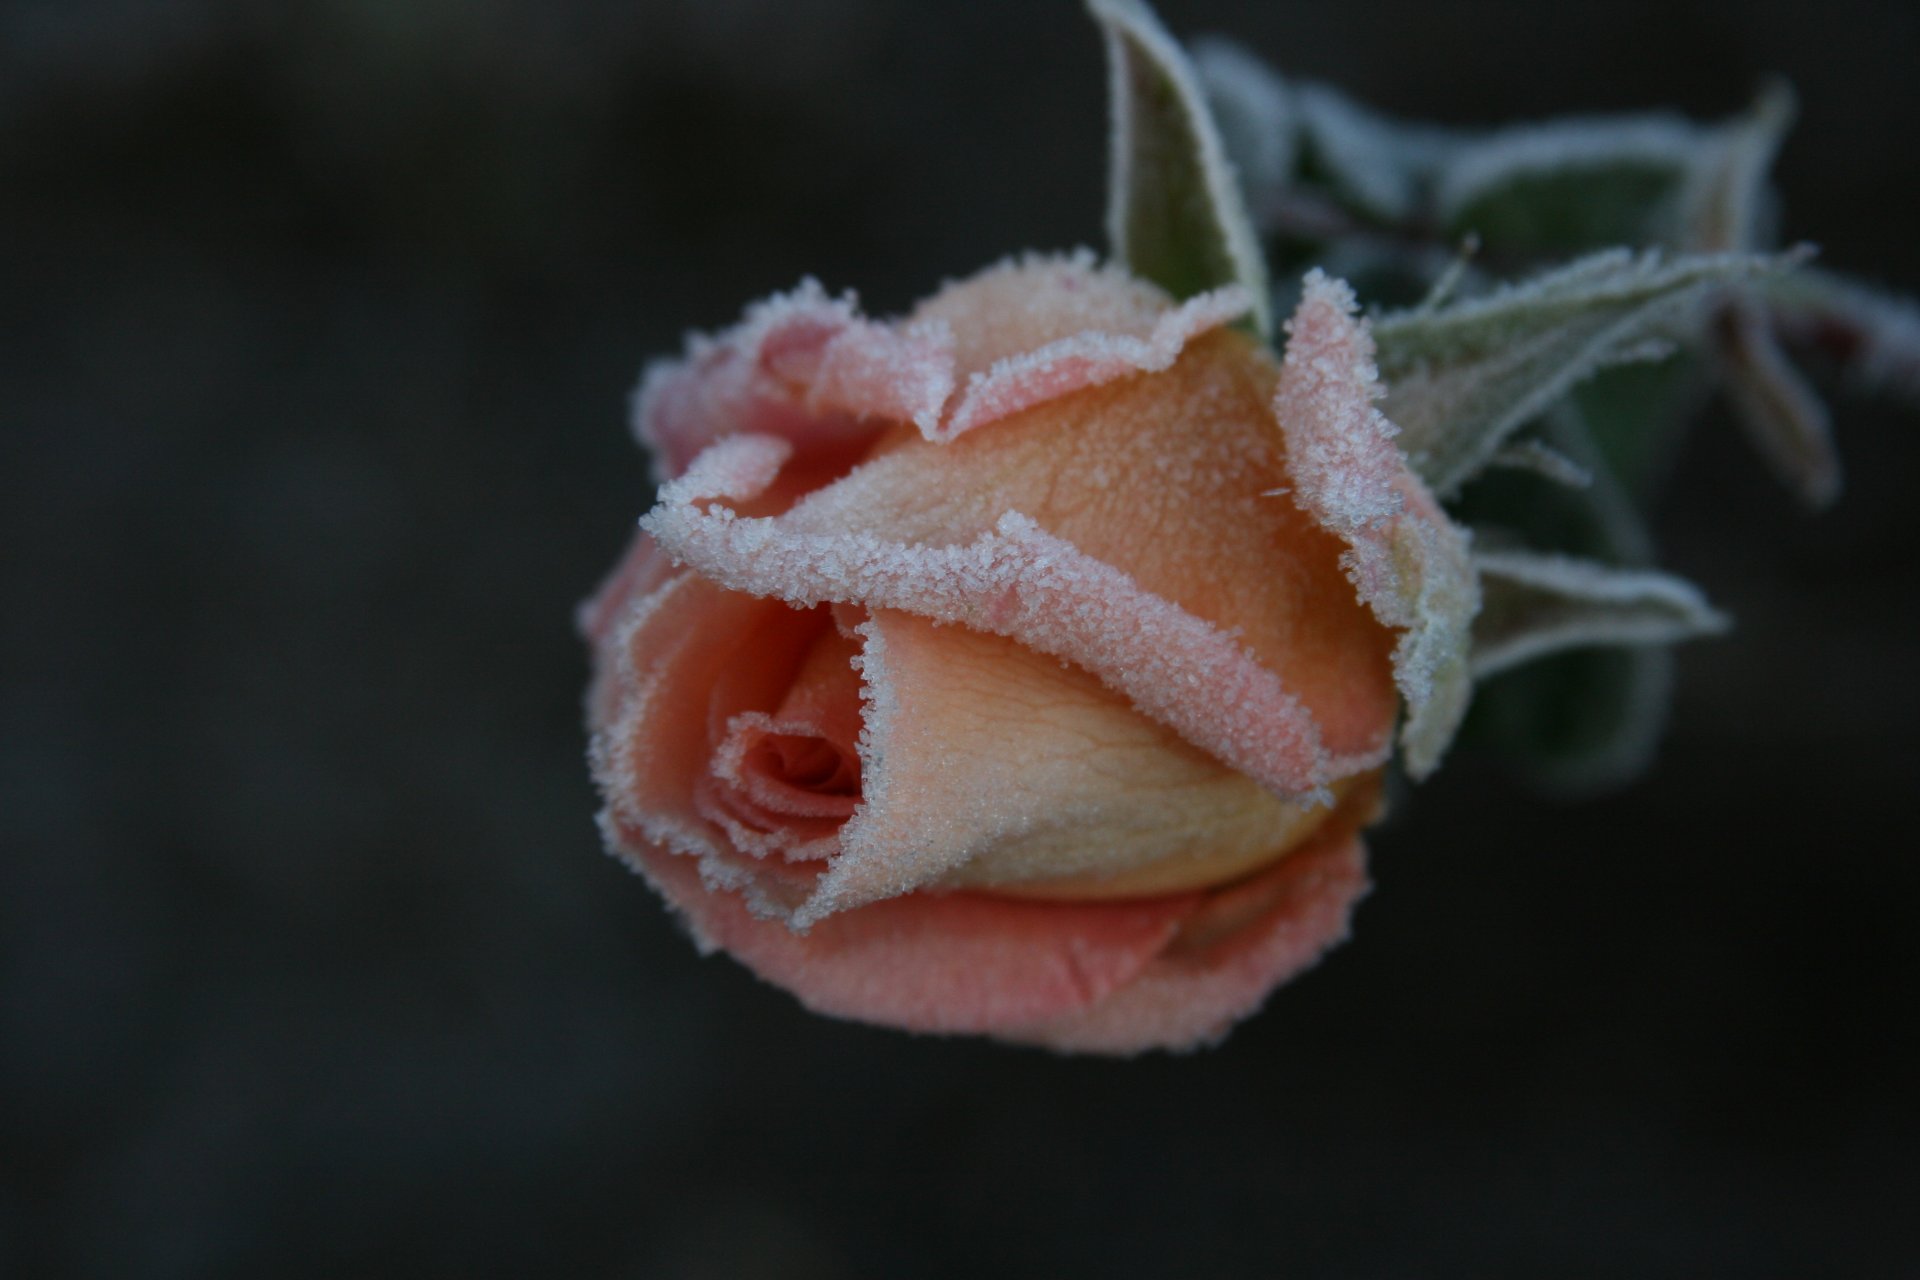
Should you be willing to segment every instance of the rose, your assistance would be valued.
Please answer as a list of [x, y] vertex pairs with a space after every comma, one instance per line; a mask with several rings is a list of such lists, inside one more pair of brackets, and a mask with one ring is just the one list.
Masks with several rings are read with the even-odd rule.
[[1359, 829], [1375, 815], [1399, 697], [1406, 695], [1408, 764], [1426, 769], [1458, 717], [1461, 683], [1443, 658], [1470, 604], [1462, 543], [1402, 463], [1376, 410], [1370, 342], [1343, 285], [1310, 276], [1283, 368], [1251, 337], [1224, 326], [1247, 310], [1246, 294], [1230, 286], [1176, 305], [1156, 289], [1081, 256], [1008, 262], [940, 292], [903, 323], [874, 323], [812, 284], [754, 307], [740, 326], [648, 371], [635, 420], [664, 484], [627, 559], [581, 615], [597, 661], [589, 718], [607, 842], [674, 904], [703, 949], [722, 948], [817, 1011], [923, 1031], [981, 1033], [1060, 1048], [1126, 1052], [1212, 1040], [1338, 939], [1366, 885]]

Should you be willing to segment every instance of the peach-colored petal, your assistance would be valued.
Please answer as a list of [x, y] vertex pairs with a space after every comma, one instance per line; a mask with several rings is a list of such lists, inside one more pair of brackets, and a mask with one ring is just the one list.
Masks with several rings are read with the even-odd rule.
[[670, 558], [660, 551], [654, 539], [644, 532], [637, 532], [613, 572], [577, 610], [575, 620], [578, 631], [591, 645], [601, 642], [631, 602], [652, 593], [676, 571]]
[[723, 950], [817, 1012], [921, 1032], [977, 1033], [1069, 1051], [1130, 1054], [1152, 1049], [1189, 1049], [1218, 1039], [1231, 1024], [1253, 1012], [1273, 988], [1306, 968], [1346, 935], [1352, 909], [1368, 888], [1362, 845], [1344, 822], [1257, 876], [1216, 893], [1097, 903], [1032, 902], [977, 893], [911, 893], [828, 918], [803, 935], [753, 913], [737, 892], [705, 883], [691, 861], [651, 845], [637, 831], [611, 829], [625, 856], [679, 912], [703, 951]]
[[1043, 656], [1011, 640], [878, 608], [861, 628], [867, 707], [862, 808], [841, 832], [840, 851], [793, 922], [803, 926], [828, 915], [931, 885], [1010, 887], [1082, 877], [1080, 898], [1159, 896], [1184, 884], [1214, 882], [1270, 859], [1313, 829], [1329, 812], [1288, 803], [1144, 717], [1089, 673]]
[[942, 442], [1041, 403], [1131, 374], [1166, 370], [1195, 337], [1245, 315], [1252, 305], [1244, 289], [1233, 285], [1198, 295], [1175, 307], [1163, 293], [1113, 267], [1097, 268], [1085, 252], [1063, 257], [1030, 256], [1002, 263], [941, 292], [915, 312], [920, 321], [940, 324], [955, 341], [955, 376], [966, 388], [928, 438]]
[[738, 431], [786, 438], [802, 455], [817, 447], [839, 449], [866, 438], [878, 423], [912, 424], [926, 439], [944, 441], [1035, 404], [1134, 373], [1166, 369], [1194, 337], [1246, 314], [1251, 303], [1243, 288], [1228, 286], [1172, 306], [1163, 294], [1111, 267], [1097, 268], [1085, 253], [1061, 258], [1032, 257], [1001, 265], [942, 292], [903, 325], [862, 318], [851, 295], [830, 299], [815, 280], [752, 306], [741, 323], [714, 337], [692, 335], [684, 358], [654, 362], [646, 372], [635, 398], [634, 431], [653, 454], [659, 479], [675, 478], [707, 446]]
[[946, 546], [887, 541], [864, 532], [796, 532], [791, 518], [742, 518], [705, 500], [751, 494], [775, 477], [789, 446], [771, 438], [741, 435], [703, 453], [684, 477], [661, 488], [661, 504], [642, 522], [669, 553], [712, 581], [747, 595], [774, 596], [796, 605], [848, 602], [906, 611], [1018, 640], [1037, 651], [1079, 663], [1193, 744], [1276, 791], [1301, 796], [1322, 793], [1325, 784], [1355, 766], [1330, 758], [1313, 717], [1275, 674], [1256, 661], [1243, 643], [1011, 511], [967, 545]]
[[724, 724], [714, 724], [709, 736], [718, 744], [711, 763], [712, 772], [740, 794], [741, 800], [771, 815], [844, 820], [856, 810], [860, 794], [859, 738], [862, 732], [860, 678], [855, 668], [859, 643], [822, 619], [823, 624], [773, 713], [754, 710], [731, 712]]
[[728, 591], [684, 572], [630, 605], [618, 626], [605, 637], [599, 650], [600, 687], [592, 707], [595, 728], [588, 756], [606, 804], [603, 826], [636, 832], [646, 841], [689, 859], [709, 883], [742, 888], [756, 909], [777, 914], [789, 913], [811, 890], [813, 872], [787, 872], [776, 862], [758, 862], [769, 850], [753, 848], [718, 802], [711, 767], [713, 721], [753, 708], [737, 704], [715, 709], [715, 690], [747, 690], [749, 686], [723, 676], [746, 667], [766, 673], [759, 694], [788, 685], [824, 619], [790, 610], [778, 603]]
[[[1188, 1049], [1219, 1041], [1234, 1024], [1255, 1012], [1275, 988], [1297, 976], [1347, 936], [1352, 910], [1368, 889], [1364, 846], [1350, 828], [1343, 827], [1288, 855], [1266, 872], [1216, 896], [1203, 911], [1224, 918], [1249, 917], [1219, 941], [1186, 949], [1177, 944], [1153, 959], [1133, 981], [1098, 1002], [1039, 1024], [996, 1032], [1002, 1038], [1073, 1052], [1131, 1054], [1154, 1048]], [[1183, 936], [1203, 926], [1198, 913], [1183, 926]]]
[[924, 1032], [975, 1033], [1049, 1019], [1099, 1000], [1133, 979], [1172, 938], [1196, 902], [1193, 895], [1121, 903], [1067, 904], [1024, 902], [972, 893], [907, 895], [823, 920], [804, 935], [754, 914], [736, 893], [706, 886], [690, 861], [651, 846], [637, 832], [618, 833], [631, 860], [681, 913], [703, 950], [723, 949], [764, 979], [792, 992], [817, 1012]]
[[1271, 402], [1279, 368], [1249, 340], [1235, 332], [1216, 332], [1200, 339], [1165, 373], [1125, 379], [1051, 402], [937, 448], [899, 430], [884, 436], [869, 461], [793, 505], [782, 525], [797, 532], [867, 533], [891, 542], [938, 547], [964, 545], [990, 533], [1013, 510], [1094, 559], [1124, 571], [1139, 587], [1224, 631], [1230, 630], [1305, 703], [1334, 756], [1368, 757], [1384, 746], [1396, 703], [1389, 653], [1393, 638], [1357, 599], [1340, 566], [1342, 540], [1272, 490], [1289, 486], [1285, 438], [1273, 424]]
[[1480, 602], [1464, 534], [1447, 519], [1391, 442], [1395, 430], [1374, 405], [1380, 394], [1371, 333], [1358, 318], [1351, 289], [1315, 271], [1307, 276], [1303, 299], [1286, 328], [1289, 338], [1273, 410], [1289, 443], [1293, 502], [1349, 544], [1342, 558], [1359, 595], [1381, 622], [1402, 632], [1394, 657], [1395, 676], [1409, 710], [1402, 738], [1409, 772], [1419, 778], [1432, 771], [1463, 718], [1472, 687], [1467, 665], [1470, 625]]

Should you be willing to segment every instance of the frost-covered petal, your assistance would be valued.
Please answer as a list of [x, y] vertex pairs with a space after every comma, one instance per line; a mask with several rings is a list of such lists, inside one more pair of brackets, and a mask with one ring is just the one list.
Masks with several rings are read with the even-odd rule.
[[633, 604], [602, 646], [602, 689], [597, 693], [596, 726], [589, 757], [607, 806], [608, 821], [643, 832], [644, 838], [701, 862], [715, 882], [738, 883], [745, 873], [729, 863], [728, 850], [695, 800], [707, 777], [710, 694], [724, 669], [737, 658], [740, 645], [778, 623], [782, 609], [779, 603], [743, 597], [683, 572]]
[[635, 395], [634, 428], [663, 480], [677, 477], [703, 449], [734, 433], [768, 434], [789, 441], [803, 458], [818, 451], [840, 454], [859, 449], [882, 424], [913, 424], [927, 439], [943, 441], [1041, 402], [1130, 374], [1167, 368], [1191, 339], [1248, 313], [1252, 296], [1237, 286], [1215, 289], [1173, 307], [1164, 294], [1082, 253], [1055, 257], [1032, 255], [1004, 262], [934, 296], [904, 323], [875, 321], [861, 315], [853, 296], [829, 297], [815, 280], [751, 306], [742, 322], [714, 336], [690, 335], [684, 357], [650, 364]]
[[660, 505], [642, 521], [669, 553], [715, 583], [746, 595], [775, 597], [795, 606], [842, 603], [897, 609], [1015, 639], [1037, 651], [1078, 663], [1196, 746], [1280, 793], [1317, 795], [1330, 780], [1379, 762], [1377, 745], [1363, 758], [1330, 755], [1315, 717], [1276, 674], [1259, 663], [1241, 641], [1140, 585], [1123, 572], [1043, 530], [1022, 513], [1009, 512], [969, 542], [943, 545], [890, 539], [831, 523], [817, 533], [799, 509], [777, 518], [743, 518], [706, 500], [752, 495], [773, 476], [789, 451], [783, 441], [743, 435], [713, 447], [681, 479], [662, 488]]
[[962, 388], [937, 429], [922, 431], [930, 439], [943, 441], [1038, 404], [1128, 375], [1167, 369], [1193, 338], [1245, 315], [1252, 302], [1246, 290], [1232, 285], [1202, 293], [1175, 307], [1162, 292], [1111, 266], [1097, 267], [1090, 252], [1060, 256], [1027, 255], [998, 264], [940, 292], [915, 311], [915, 323], [941, 326], [954, 339], [954, 381]]
[[1394, 654], [1395, 677], [1408, 708], [1402, 739], [1409, 772], [1420, 778], [1434, 769], [1464, 715], [1472, 687], [1467, 662], [1470, 624], [1479, 604], [1465, 539], [1409, 469], [1393, 440], [1394, 428], [1374, 405], [1380, 394], [1372, 341], [1348, 287], [1315, 271], [1306, 278], [1303, 298], [1287, 327], [1289, 338], [1273, 410], [1289, 444], [1293, 502], [1349, 544], [1342, 559], [1360, 597], [1382, 623], [1402, 633]]
[[[931, 327], [903, 334], [860, 318], [852, 296], [830, 297], [810, 278], [795, 290], [750, 306], [742, 322], [716, 336], [691, 335], [683, 359], [654, 361], [646, 370], [634, 401], [633, 426], [637, 437], [650, 451], [658, 479], [676, 477], [704, 449], [726, 435], [744, 431], [786, 438], [801, 452], [850, 448], [871, 435], [874, 415], [934, 421], [949, 389], [943, 336]], [[861, 400], [850, 409], [847, 402], [857, 392]]]
[[1003, 1038], [1039, 1044], [1061, 1051], [1130, 1054], [1151, 1048], [1192, 1049], [1220, 1040], [1234, 1024], [1256, 1012], [1273, 990], [1307, 969], [1347, 936], [1352, 910], [1369, 889], [1364, 847], [1350, 825], [1330, 826], [1328, 832], [1251, 879], [1216, 895], [1182, 923], [1186, 945], [1174, 944], [1152, 959], [1131, 982], [1104, 999], [1036, 1026], [1001, 1033]]
[[691, 861], [629, 836], [627, 854], [678, 910], [704, 949], [723, 949], [761, 977], [790, 991], [816, 1012], [924, 1032], [977, 1033], [1048, 1019], [1095, 1002], [1132, 980], [1172, 938], [1199, 895], [1104, 903], [1029, 902], [976, 893], [910, 894], [823, 919], [804, 934], [755, 914], [738, 893], [704, 883]]
[[625, 855], [675, 907], [704, 951], [723, 949], [764, 979], [788, 990], [816, 1012], [924, 1032], [972, 1033], [1069, 1050], [1124, 1054], [1153, 1049], [1186, 1049], [1218, 1038], [1230, 1023], [1252, 1012], [1268, 993], [1344, 937], [1352, 908], [1367, 888], [1362, 853], [1349, 818], [1266, 871], [1227, 890], [1105, 902], [1032, 901], [976, 892], [914, 893], [829, 917], [802, 934], [752, 912], [737, 892], [704, 883], [691, 861], [651, 845], [634, 832], [614, 831]]
[[1307, 837], [1330, 810], [1288, 803], [1144, 717], [1094, 677], [1008, 639], [879, 608], [858, 629], [866, 643], [859, 659], [866, 703], [862, 806], [841, 832], [839, 852], [794, 923], [804, 925], [825, 915], [933, 884], [1082, 899], [1150, 896], [1235, 879]]
[[1138, 586], [1238, 639], [1306, 705], [1335, 756], [1360, 756], [1380, 749], [1393, 714], [1394, 694], [1388, 654], [1393, 639], [1354, 597], [1338, 561], [1344, 544], [1305, 512], [1271, 494], [1289, 485], [1287, 443], [1272, 422], [1271, 400], [1279, 369], [1243, 335], [1224, 331], [1202, 337], [1170, 370], [1149, 377], [1125, 379], [1029, 410], [1008, 423], [933, 449], [902, 430], [882, 438], [869, 462], [790, 509], [782, 524], [792, 532], [870, 534], [885, 541], [934, 548], [960, 547], [993, 533], [1011, 510], [1093, 559], [1122, 571]]

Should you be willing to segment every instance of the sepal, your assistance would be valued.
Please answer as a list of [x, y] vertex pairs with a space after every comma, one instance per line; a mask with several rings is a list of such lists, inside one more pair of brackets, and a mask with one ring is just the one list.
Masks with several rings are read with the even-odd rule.
[[1225, 285], [1243, 285], [1254, 300], [1253, 325], [1263, 337], [1272, 334], [1270, 293], [1264, 257], [1241, 190], [1196, 74], [1185, 52], [1141, 0], [1088, 0], [1089, 10], [1104, 30], [1109, 59], [1112, 124], [1108, 228], [1115, 259], [1182, 299]]

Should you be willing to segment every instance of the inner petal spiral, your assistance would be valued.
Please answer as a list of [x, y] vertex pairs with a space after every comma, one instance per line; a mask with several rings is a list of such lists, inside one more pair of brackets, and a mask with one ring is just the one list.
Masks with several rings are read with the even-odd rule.
[[[760, 857], [775, 853], [789, 860], [813, 861], [831, 856], [840, 826], [852, 815], [862, 799], [858, 741], [861, 724], [860, 678], [853, 666], [859, 643], [841, 634], [827, 610], [788, 611], [781, 620], [784, 643], [758, 654], [770, 667], [786, 666], [793, 674], [782, 691], [762, 686], [766, 696], [744, 709], [715, 707], [712, 771], [716, 812], [709, 815], [728, 827], [737, 844]], [[785, 649], [786, 662], [777, 662], [773, 648]]]

